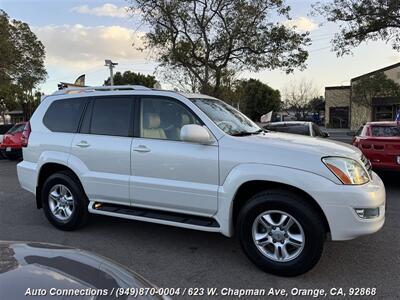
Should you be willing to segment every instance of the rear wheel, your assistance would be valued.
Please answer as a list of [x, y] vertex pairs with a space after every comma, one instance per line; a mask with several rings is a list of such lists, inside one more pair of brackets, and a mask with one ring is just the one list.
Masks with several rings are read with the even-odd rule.
[[48, 220], [56, 227], [62, 230], [73, 230], [82, 226], [87, 222], [88, 216], [88, 200], [80, 184], [72, 172], [67, 171], [63, 171], [50, 175], [43, 185], [41, 197], [43, 209]]
[[304, 273], [311, 269], [318, 261], [322, 254], [325, 237], [325, 230], [324, 225], [317, 211], [307, 203], [307, 200], [295, 194], [280, 190], [271, 190], [262, 192], [254, 196], [244, 205], [239, 214], [237, 226], [237, 230], [241, 245], [244, 251], [251, 261], [264, 271], [281, 276], [296, 276]]

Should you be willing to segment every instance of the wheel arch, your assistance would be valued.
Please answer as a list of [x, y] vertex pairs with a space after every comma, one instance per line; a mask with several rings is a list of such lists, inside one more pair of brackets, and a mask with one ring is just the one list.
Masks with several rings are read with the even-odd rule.
[[308, 200], [310, 205], [316, 210], [321, 217], [324, 224], [325, 231], [330, 232], [329, 224], [325, 214], [321, 207], [315, 199], [309, 194], [303, 190], [297, 187], [284, 183], [265, 180], [251, 180], [241, 184], [237, 190], [234, 196], [233, 201], [231, 212], [231, 219], [232, 228], [234, 228], [236, 224], [238, 215], [241, 209], [250, 198], [256, 194], [263, 191], [268, 190], [275, 189], [279, 189], [291, 192], [301, 196]]
[[38, 176], [36, 188], [36, 205], [38, 209], [42, 208], [42, 204], [41, 193], [42, 187], [47, 178], [53, 174], [59, 172], [66, 171], [72, 174], [78, 182], [82, 185], [81, 182], [75, 172], [69, 167], [63, 164], [59, 163], [58, 163], [49, 162], [42, 165], [39, 171]]

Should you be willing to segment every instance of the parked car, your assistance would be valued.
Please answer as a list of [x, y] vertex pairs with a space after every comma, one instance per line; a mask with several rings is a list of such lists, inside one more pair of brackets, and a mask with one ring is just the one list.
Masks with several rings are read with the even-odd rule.
[[[106, 258], [90, 252], [65, 246], [33, 242], [0, 242], [0, 299], [22, 299], [27, 296], [37, 296], [41, 299], [137, 299], [132, 295], [121, 294], [116, 297], [117, 289], [126, 291], [130, 289], [155, 289], [157, 288], [139, 275], [128, 269]], [[157, 295], [153, 296], [149, 295], [139, 296], [139, 299], [168, 299]]]
[[323, 132], [316, 124], [312, 122], [300, 121], [288, 121], [286, 122], [274, 122], [263, 126], [263, 128], [268, 130], [282, 132], [297, 134], [309, 136], [314, 137], [319, 137], [326, 138], [330, 136], [327, 132]]
[[218, 232], [230, 237], [237, 235], [246, 254], [261, 269], [278, 275], [293, 276], [306, 272], [319, 261], [328, 231], [333, 240], [347, 240], [378, 231], [385, 222], [385, 188], [380, 178], [366, 167], [362, 152], [353, 146], [321, 139], [313, 139], [299, 135], [265, 132], [247, 117], [224, 102], [210, 96], [149, 89], [141, 86], [110, 86], [60, 90], [44, 99], [34, 113], [24, 133], [27, 147], [23, 149], [24, 159], [17, 167], [19, 180], [22, 187], [36, 195], [37, 208], [42, 208], [50, 223], [62, 230], [74, 230], [84, 225], [91, 213], [212, 232]]
[[[15, 125], [13, 124], [2, 124], [4, 125], [0, 125], [0, 146], [2, 143], [4, 134]], [[2, 153], [0, 150], [0, 160], [6, 158]]]
[[27, 123], [26, 122], [22, 122], [15, 125], [4, 134], [2, 142], [0, 145], [0, 151], [2, 155], [10, 159], [17, 159], [22, 157], [22, 150], [23, 142], [22, 135], [25, 127]]
[[360, 127], [358, 131], [355, 134], [352, 144], [360, 149], [363, 153], [370, 161], [374, 169], [400, 170], [400, 124], [394, 121], [392, 122], [384, 121], [386, 122], [370, 122]]

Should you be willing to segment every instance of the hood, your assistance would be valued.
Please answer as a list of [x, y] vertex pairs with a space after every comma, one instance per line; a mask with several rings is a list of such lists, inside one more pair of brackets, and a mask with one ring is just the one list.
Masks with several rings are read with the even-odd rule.
[[269, 131], [265, 133], [257, 135], [245, 137], [246, 141], [255, 145], [266, 146], [299, 152], [312, 153], [319, 156], [321, 158], [327, 156], [341, 156], [355, 159], [359, 159], [362, 153], [359, 149], [349, 144], [337, 141], [329, 140], [324, 138], [312, 137], [294, 134]]
[[362, 164], [361, 158], [362, 154], [358, 148], [344, 143], [320, 138], [277, 132], [271, 131], [255, 135], [238, 137], [225, 135], [221, 140], [220, 147], [220, 157], [224, 162], [227, 172], [236, 165], [243, 163], [253, 163], [274, 165], [302, 170], [318, 174], [331, 180], [337, 183], [337, 178], [332, 173], [322, 162], [321, 159], [328, 156], [336, 156], [350, 158], [355, 160]]

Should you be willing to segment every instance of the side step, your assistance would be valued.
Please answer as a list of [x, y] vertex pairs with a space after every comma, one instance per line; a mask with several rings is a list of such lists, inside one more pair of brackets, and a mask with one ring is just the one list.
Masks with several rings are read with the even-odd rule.
[[89, 212], [96, 214], [100, 214], [136, 220], [140, 220], [144, 221], [189, 228], [207, 231], [219, 231], [220, 227], [219, 223], [215, 219], [211, 218], [192, 215], [158, 210], [135, 207], [131, 207], [122, 205], [90, 201], [89, 208]]

